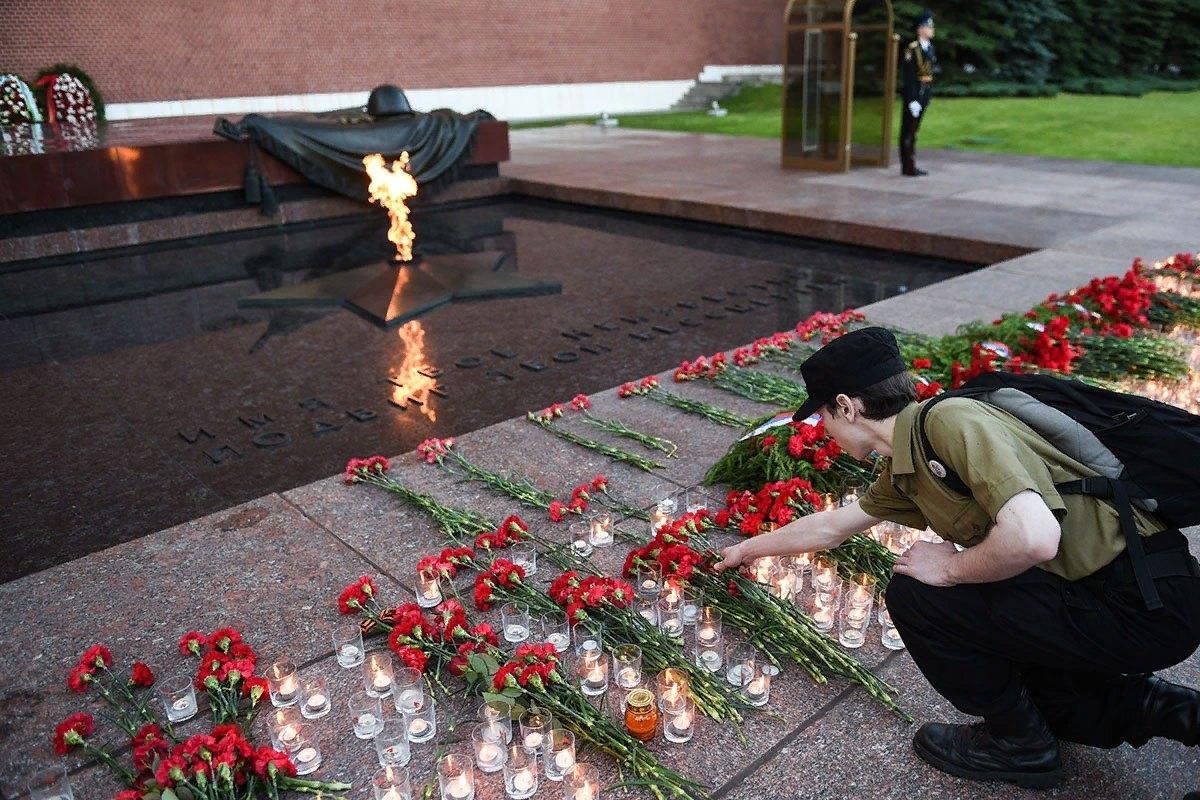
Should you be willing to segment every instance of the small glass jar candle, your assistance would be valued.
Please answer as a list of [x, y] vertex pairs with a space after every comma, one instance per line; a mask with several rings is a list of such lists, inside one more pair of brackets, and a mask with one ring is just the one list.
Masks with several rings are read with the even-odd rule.
[[720, 610], [712, 606], [703, 606], [699, 608], [696, 624], [696, 639], [698, 644], [709, 645], [720, 641], [722, 637], [722, 616]]
[[634, 598], [633, 609], [650, 625], [657, 628], [659, 624], [658, 603], [657, 598], [653, 597], [638, 596]]
[[434, 738], [437, 732], [436, 717], [436, 705], [428, 698], [423, 698], [417, 707], [402, 711], [403, 718], [407, 728], [409, 742], [416, 744], [427, 742]]
[[160, 679], [155, 686], [156, 690], [163, 703], [168, 720], [172, 723], [179, 723], [190, 719], [196, 715], [198, 708], [192, 675], [182, 674]]
[[680, 609], [680, 614], [682, 622], [686, 625], [694, 625], [698, 621], [700, 609], [703, 604], [703, 593], [697, 588], [684, 584], [682, 591], [682, 603]]
[[882, 630], [881, 635], [881, 644], [886, 648], [890, 650], [897, 650], [906, 649], [898, 630], [894, 624], [883, 598], [881, 596], [879, 606], [878, 619]]
[[400, 667], [394, 671], [392, 680], [393, 694], [393, 703], [396, 710], [402, 714], [410, 711], [414, 711], [422, 707], [426, 700], [424, 679], [421, 672], [411, 667]]
[[555, 728], [549, 734], [546, 740], [543, 753], [544, 759], [544, 772], [547, 779], [556, 782], [562, 781], [564, 775], [575, 765], [575, 739], [573, 733], [564, 729]]
[[656, 682], [660, 707], [664, 707], [678, 702], [689, 695], [689, 681], [686, 673], [680, 669], [671, 667], [661, 671], [656, 678]]
[[441, 800], [474, 800], [475, 778], [470, 756], [463, 753], [451, 753], [442, 757], [438, 762], [438, 778]]
[[485, 774], [498, 772], [502, 769], [507, 757], [507, 745], [500, 731], [493, 723], [481, 723], [474, 728], [472, 735], [472, 741], [474, 749], [476, 765]]
[[320, 674], [301, 678], [300, 685], [300, 708], [303, 719], [317, 719], [326, 716], [331, 710], [330, 696], [325, 677]]
[[506, 603], [501, 610], [503, 637], [507, 642], [516, 644], [526, 641], [530, 634], [529, 610], [526, 606], [516, 603]]
[[322, 759], [320, 747], [314, 727], [306, 724], [301, 726], [296, 746], [292, 750], [290, 754], [291, 759], [296, 769], [296, 774], [301, 776], [310, 774], [320, 767]]
[[523, 800], [530, 797], [537, 791], [538, 785], [537, 758], [536, 751], [530, 753], [519, 743], [508, 748], [506, 761], [502, 766], [506, 795], [514, 800]]
[[372, 781], [374, 800], [412, 800], [410, 771], [405, 767], [384, 767], [374, 774]]
[[438, 576], [433, 570], [417, 570], [416, 576], [415, 591], [417, 603], [421, 608], [434, 608], [444, 600]]
[[743, 663], [748, 660], [755, 660], [758, 656], [757, 650], [750, 643], [728, 642], [724, 660], [726, 667], [726, 679], [729, 684], [740, 689], [743, 684], [742, 676], [743, 672]]
[[573, 553], [579, 557], [586, 558], [593, 553], [593, 546], [589, 543], [590, 533], [590, 523], [587, 521], [574, 521], [569, 526], [569, 530], [571, 538], [571, 548]]
[[694, 701], [688, 697], [682, 697], [677, 701], [663, 707], [663, 722], [664, 738], [668, 741], [674, 743], [686, 743], [692, 739], [694, 732], [696, 711]]
[[643, 687], [634, 688], [626, 697], [625, 702], [624, 724], [627, 731], [634, 737], [642, 741], [648, 742], [653, 740], [657, 731], [658, 713], [654, 694], [650, 689]]
[[613, 674], [613, 679], [616, 686], [627, 691], [640, 685], [642, 681], [642, 659], [643, 655], [640, 647], [632, 644], [622, 644], [612, 648]]
[[876, 580], [874, 576], [866, 573], [856, 573], [846, 585], [846, 592], [843, 603], [851, 605], [870, 606], [873, 602], [875, 594]]
[[573, 635], [578, 647], [599, 650], [603, 649], [603, 624], [597, 620], [589, 620], [574, 627]]
[[29, 780], [28, 787], [30, 800], [74, 800], [73, 788], [66, 770], [64, 766], [56, 764], [36, 772]]
[[713, 673], [719, 673], [724, 662], [723, 651], [724, 646], [721, 637], [717, 635], [715, 639], [710, 638], [706, 639], [696, 638], [693, 653], [693, 661], [699, 667]]
[[348, 701], [353, 731], [357, 738], [365, 740], [373, 739], [383, 727], [383, 714], [380, 699], [372, 696], [364, 691], [352, 693]]
[[376, 652], [366, 656], [363, 666], [364, 687], [367, 693], [375, 697], [383, 698], [392, 694], [394, 671], [391, 657], [388, 653]]
[[571, 628], [567, 617], [562, 612], [555, 612], [537, 617], [537, 628], [542, 641], [552, 644], [559, 655], [565, 652], [571, 647]]
[[295, 705], [287, 707], [274, 708], [268, 720], [268, 728], [272, 745], [276, 750], [285, 751], [291, 751], [297, 743], [303, 719], [300, 712]]
[[609, 514], [601, 512], [591, 516], [588, 522], [588, 543], [595, 548], [605, 548], [613, 545], [614, 539], [613, 521]]
[[364, 648], [361, 628], [358, 623], [343, 622], [336, 625], [332, 634], [332, 640], [337, 663], [344, 668], [353, 668], [363, 663], [364, 657]]
[[580, 682], [581, 691], [588, 696], [598, 696], [604, 694], [608, 687], [608, 662], [600, 649], [588, 649], [585, 642], [577, 647], [576, 656], [577, 675]]
[[751, 659], [744, 659], [741, 663], [742, 698], [751, 706], [765, 706], [769, 701], [771, 676], [765, 668], [769, 665], [762, 657], [757, 656]]
[[536, 575], [538, 567], [537, 562], [537, 548], [530, 542], [521, 542], [508, 547], [508, 556], [514, 565], [521, 567], [525, 572], [527, 578]]
[[842, 646], [852, 649], [860, 648], [865, 642], [865, 636], [870, 620], [872, 609], [870, 599], [866, 603], [860, 604], [847, 601], [843, 603], [839, 613], [839, 627], [838, 640]]
[[674, 600], [665, 593], [657, 602], [656, 607], [658, 625], [666, 636], [674, 640], [682, 642], [684, 631], [684, 624], [682, 616], [683, 608], [682, 594]]
[[778, 561], [776, 557], [772, 556], [765, 556], [753, 560], [748, 567], [751, 579], [760, 584], [768, 586], [771, 584], [771, 578], [778, 565]]
[[564, 776], [563, 782], [564, 800], [600, 800], [600, 786], [598, 769], [594, 766], [580, 762], [577, 762]]
[[380, 767], [390, 767], [405, 766], [409, 763], [411, 756], [411, 750], [408, 735], [407, 728], [403, 719], [391, 719], [384, 722], [382, 730], [375, 736], [374, 741]]
[[513, 705], [509, 700], [493, 700], [482, 704], [479, 709], [479, 718], [482, 723], [489, 724], [496, 728], [506, 744], [511, 742], [513, 734], [512, 727]]
[[811, 574], [812, 570], [814, 555], [810, 552], [803, 552], [788, 557], [789, 563], [792, 570], [802, 575]]
[[295, 705], [299, 699], [299, 682], [294, 663], [290, 660], [284, 659], [273, 663], [268, 669], [267, 674], [269, 692], [272, 704], [276, 707], [283, 707]]
[[656, 600], [662, 592], [663, 578], [661, 568], [656, 564], [641, 564], [634, 569], [634, 586], [636, 594], [640, 597]]
[[818, 555], [813, 558], [812, 571], [812, 583], [814, 592], [833, 592], [840, 583], [836, 563], [828, 555]]
[[838, 606], [838, 596], [836, 592], [814, 592], [808, 597], [807, 611], [811, 619], [813, 626], [817, 631], [824, 632], [831, 631], [835, 625]]
[[659, 493], [657, 498], [649, 510], [649, 525], [651, 538], [655, 535], [660, 527], [673, 521], [678, 509], [677, 490], [663, 489]]
[[707, 488], [703, 486], [692, 486], [685, 489], [685, 503], [684, 507], [686, 513], [692, 513], [710, 508], [711, 499]]
[[769, 594], [787, 603], [792, 601], [796, 592], [796, 578], [793, 572], [780, 562], [768, 574]]
[[546, 710], [535, 708], [531, 708], [522, 715], [519, 721], [520, 743], [528, 753], [535, 755], [543, 749], [553, 725], [553, 718]]

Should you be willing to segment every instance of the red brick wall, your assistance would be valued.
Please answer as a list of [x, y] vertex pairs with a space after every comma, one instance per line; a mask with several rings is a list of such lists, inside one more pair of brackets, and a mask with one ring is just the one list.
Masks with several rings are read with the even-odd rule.
[[109, 102], [145, 101], [363, 90], [385, 81], [412, 88], [692, 78], [705, 64], [779, 63], [784, 0], [429, 0], [358, 0], [295, 2], [256, 0], [7, 0], [0, 35], [0, 68], [32, 78], [38, 69], [64, 60], [88, 70]]

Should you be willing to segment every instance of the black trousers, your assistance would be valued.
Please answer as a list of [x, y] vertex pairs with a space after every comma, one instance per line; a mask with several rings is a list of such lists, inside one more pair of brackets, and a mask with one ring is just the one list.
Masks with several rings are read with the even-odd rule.
[[902, 120], [900, 136], [900, 153], [903, 172], [911, 172], [915, 170], [915, 144], [918, 129], [925, 112], [924, 104], [920, 112], [915, 118], [909, 111], [906, 103], [902, 113]]
[[[1162, 577], [1155, 580], [1165, 607], [1153, 612], [1146, 610], [1125, 555], [1087, 579], [1071, 582], [1036, 568], [1005, 581], [938, 588], [903, 575], [894, 575], [886, 591], [887, 606], [912, 658], [933, 687], [963, 713], [985, 717], [1015, 708], [1024, 687], [1059, 739], [1105, 748], [1115, 747], [1126, 741], [1139, 747], [1147, 737], [1136, 732], [1142, 675], [1172, 666], [1187, 658], [1200, 644], [1200, 578], [1189, 576]], [[1180, 548], [1186, 555], [1187, 541], [1178, 531], [1163, 531], [1146, 540], [1147, 550], [1157, 552]]]

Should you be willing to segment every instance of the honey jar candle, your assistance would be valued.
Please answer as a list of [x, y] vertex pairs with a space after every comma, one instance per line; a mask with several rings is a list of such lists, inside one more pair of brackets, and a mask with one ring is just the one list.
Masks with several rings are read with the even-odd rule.
[[626, 698], [625, 713], [625, 727], [630, 734], [641, 741], [649, 742], [655, 738], [658, 720], [658, 711], [654, 694], [649, 688], [640, 687], [632, 690]]

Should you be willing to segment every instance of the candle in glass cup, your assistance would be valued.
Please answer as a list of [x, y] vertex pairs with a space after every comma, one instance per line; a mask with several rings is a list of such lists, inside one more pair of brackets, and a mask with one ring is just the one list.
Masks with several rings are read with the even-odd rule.
[[527, 579], [537, 574], [538, 567], [537, 562], [537, 549], [531, 542], [521, 542], [508, 547], [508, 557], [515, 565], [521, 567], [524, 571]]
[[858, 604], [848, 601], [844, 603], [839, 614], [839, 642], [842, 646], [853, 649], [860, 647], [865, 643], [865, 634], [870, 622], [871, 602], [869, 598], [865, 604]]
[[577, 649], [577, 672], [580, 682], [581, 691], [588, 696], [597, 696], [605, 693], [608, 687], [608, 663], [600, 650], [587, 648], [581, 644]]
[[814, 626], [819, 632], [826, 632], [831, 630], [834, 624], [838, 606], [837, 595], [831, 592], [814, 592], [809, 599], [809, 613]]
[[634, 602], [634, 610], [641, 616], [651, 625], [657, 627], [659, 624], [658, 601], [655, 597], [637, 596]]
[[410, 762], [411, 752], [407, 727], [403, 719], [385, 720], [382, 730], [376, 735], [374, 742], [380, 767], [397, 766], [405, 766]]
[[662, 670], [658, 675], [656, 681], [660, 707], [664, 708], [675, 705], [688, 697], [689, 691], [689, 683], [687, 675], [683, 670], [672, 667]]
[[437, 732], [436, 717], [436, 705], [422, 697], [420, 704], [413, 708], [407, 709], [402, 712], [407, 729], [409, 741], [414, 744], [426, 742], [434, 738]]
[[614, 679], [618, 687], [627, 690], [634, 688], [641, 683], [642, 675], [642, 651], [637, 645], [629, 644], [621, 644], [613, 648], [612, 652]]
[[502, 769], [507, 757], [506, 745], [503, 737], [495, 726], [490, 723], [481, 723], [475, 727], [472, 733], [472, 741], [474, 749], [476, 764], [483, 773], [495, 773]]
[[434, 608], [443, 601], [443, 597], [438, 576], [433, 570], [426, 569], [417, 571], [415, 591], [417, 603], [422, 608]]
[[593, 553], [593, 548], [588, 541], [590, 537], [590, 522], [586, 521], [574, 521], [569, 525], [569, 529], [572, 542], [571, 547], [573, 553], [581, 557], [585, 558], [589, 556]]
[[530, 634], [529, 612], [526, 606], [516, 603], [507, 603], [501, 609], [503, 637], [509, 643], [520, 643], [526, 641]]
[[301, 680], [300, 701], [301, 714], [306, 719], [317, 719], [326, 716], [331, 710], [330, 696], [325, 676], [310, 676]]
[[375, 800], [411, 800], [411, 780], [409, 770], [405, 767], [392, 767], [388, 766], [381, 769], [374, 774], [372, 781]]
[[544, 748], [545, 743], [553, 725], [553, 717], [543, 709], [531, 708], [519, 719], [520, 743], [528, 753], [535, 755]]
[[835, 586], [841, 581], [838, 575], [836, 562], [831, 558], [825, 555], [814, 556], [812, 567], [813, 583], [814, 591], [824, 592], [833, 591]]
[[608, 547], [614, 543], [613, 521], [610, 515], [605, 513], [599, 513], [592, 516], [589, 522], [589, 532], [588, 543], [594, 547]]
[[690, 698], [685, 697], [670, 705], [664, 707], [664, 738], [673, 743], [684, 743], [690, 741], [693, 736], [696, 711], [694, 701]]
[[682, 599], [673, 602], [665, 595], [657, 602], [657, 623], [662, 630], [670, 639], [682, 640], [684, 625], [682, 618]]
[[274, 708], [267, 724], [273, 746], [278, 750], [286, 751], [292, 749], [297, 742], [303, 720], [300, 711], [294, 706]]
[[872, 604], [874, 598], [876, 581], [875, 577], [866, 573], [859, 573], [854, 575], [849, 584], [849, 596], [847, 600], [849, 604], [859, 606]]
[[410, 667], [401, 667], [395, 670], [392, 677], [393, 701], [394, 707], [398, 712], [405, 713], [417, 710], [422, 707], [425, 701], [425, 687], [423, 675], [420, 671]]
[[368, 654], [363, 664], [364, 686], [367, 693], [375, 697], [386, 697], [392, 694], [393, 670], [393, 664], [389, 654], [381, 652]]
[[361, 629], [358, 623], [350, 622], [344, 622], [337, 625], [332, 634], [332, 638], [334, 650], [338, 664], [344, 668], [352, 668], [362, 664], [364, 657], [364, 649]]
[[698, 589], [692, 586], [684, 584], [682, 591], [683, 595], [680, 614], [682, 621], [687, 625], [695, 625], [698, 619], [703, 597], [702, 592]]
[[552, 612], [538, 618], [537, 624], [542, 640], [553, 645], [557, 654], [561, 654], [568, 650], [571, 644], [571, 629], [569, 621], [562, 612]]
[[474, 796], [474, 773], [469, 755], [457, 753], [451, 753], [442, 757], [438, 762], [438, 780], [442, 800], [471, 800]]
[[70, 781], [70, 777], [64, 766], [57, 764], [42, 769], [33, 775], [28, 783], [29, 795], [30, 800], [74, 800], [73, 788]]
[[506, 744], [512, 741], [512, 726], [513, 704], [507, 700], [494, 700], [486, 702], [480, 706], [479, 717], [482, 722], [491, 725], [498, 731], [500, 736]]
[[155, 689], [163, 703], [168, 719], [171, 723], [179, 723], [190, 719], [196, 715], [198, 708], [192, 676], [187, 674], [179, 674], [164, 678], [160, 678], [156, 685]]
[[641, 597], [653, 599], [657, 599], [662, 590], [662, 570], [657, 564], [644, 564], [636, 567], [634, 574], [634, 585], [636, 594]]
[[600, 800], [600, 789], [598, 769], [594, 766], [578, 762], [570, 770], [565, 773], [563, 781], [564, 795], [565, 800]]
[[696, 636], [699, 643], [707, 645], [714, 643], [721, 638], [722, 630], [722, 616], [720, 610], [711, 606], [702, 606], [699, 611], [696, 623]]
[[383, 727], [383, 714], [380, 699], [362, 691], [353, 693], [348, 702], [350, 711], [353, 731], [357, 738], [365, 740], [373, 739]]
[[269, 692], [272, 704], [276, 707], [283, 707], [295, 705], [298, 701], [299, 695], [299, 684], [294, 663], [286, 658], [272, 664], [269, 668], [267, 674]]
[[766, 663], [760, 656], [755, 658], [743, 660], [741, 666], [742, 694], [747, 703], [753, 706], [763, 706], [769, 702], [769, 696], [771, 676], [764, 671]]
[[319, 743], [317, 739], [315, 729], [311, 726], [306, 724], [300, 726], [297, 741], [290, 754], [292, 762], [296, 769], [296, 774], [302, 776], [314, 772], [321, 764], [322, 758]]
[[556, 782], [562, 781], [564, 774], [575, 764], [575, 738], [572, 732], [559, 728], [551, 730], [545, 741], [543, 754], [545, 776], [549, 780]]
[[508, 748], [507, 757], [502, 769], [504, 774], [505, 790], [508, 797], [514, 800], [523, 800], [530, 797], [536, 792], [538, 785], [537, 762], [537, 751], [528, 751], [524, 746], [517, 744]]

